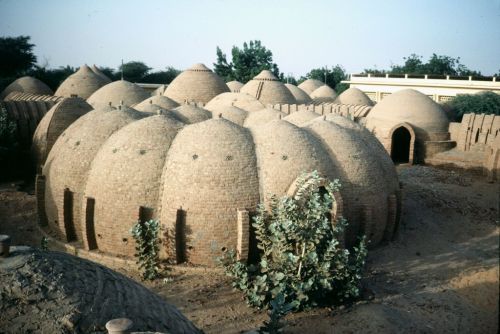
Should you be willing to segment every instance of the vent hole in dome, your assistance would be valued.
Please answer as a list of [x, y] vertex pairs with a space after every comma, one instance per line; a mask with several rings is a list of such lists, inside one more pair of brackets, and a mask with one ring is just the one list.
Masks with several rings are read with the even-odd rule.
[[192, 157], [193, 160], [196, 160], [198, 157], [197, 153], [196, 155], [195, 153]]
[[75, 146], [79, 146], [80, 145], [80, 141], [77, 141], [75, 144]]
[[112, 150], [112, 153], [115, 153], [119, 150], [115, 148], [115, 149]]
[[283, 155], [281, 158], [283, 159], [281, 160], [285, 160], [284, 161], [288, 159], [288, 156], [287, 155]]
[[128, 239], [126, 238], [122, 238], [122, 240], [124, 243], [128, 243]]
[[233, 156], [232, 155], [228, 155], [227, 157], [226, 155], [226, 161], [232, 161], [233, 160]]
[[147, 151], [143, 149], [142, 148], [139, 152], [140, 155], [144, 155], [146, 152]]
[[225, 253], [227, 250], [227, 248], [226, 247], [223, 247], [222, 246], [221, 251]]

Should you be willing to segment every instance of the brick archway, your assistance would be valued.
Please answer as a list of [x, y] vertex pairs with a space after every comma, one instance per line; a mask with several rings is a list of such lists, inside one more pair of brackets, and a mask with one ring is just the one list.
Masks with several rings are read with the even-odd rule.
[[414, 160], [415, 138], [415, 132], [411, 126], [407, 123], [399, 123], [393, 127], [389, 133], [388, 139], [390, 140], [390, 144], [389, 151], [391, 158], [394, 163], [406, 163], [413, 164]]

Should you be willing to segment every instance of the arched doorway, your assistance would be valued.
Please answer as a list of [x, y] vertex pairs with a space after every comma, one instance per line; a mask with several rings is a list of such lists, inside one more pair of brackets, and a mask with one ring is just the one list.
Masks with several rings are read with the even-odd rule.
[[406, 127], [402, 126], [393, 131], [391, 141], [391, 157], [394, 163], [398, 164], [399, 163], [410, 163], [410, 153], [411, 135], [409, 131]]

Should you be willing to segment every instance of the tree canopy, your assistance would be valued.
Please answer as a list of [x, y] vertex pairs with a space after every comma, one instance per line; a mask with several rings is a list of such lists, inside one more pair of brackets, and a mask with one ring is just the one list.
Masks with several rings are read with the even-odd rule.
[[427, 74], [432, 75], [468, 76], [474, 76], [478, 77], [482, 76], [481, 71], [470, 70], [460, 62], [460, 57], [455, 58], [444, 55], [437, 55], [434, 52], [427, 62], [424, 62], [422, 56], [413, 53], [409, 56], [404, 58], [404, 65], [392, 65], [390, 70], [366, 69], [365, 68], [364, 73], [378, 74], [398, 74], [421, 75]]
[[468, 113], [500, 115], [500, 95], [490, 91], [486, 91], [478, 94], [468, 94], [458, 95], [444, 105], [445, 109], [451, 112], [455, 121], [461, 121], [464, 114]]
[[231, 54], [232, 58], [229, 63], [226, 56], [218, 46], [216, 50], [217, 60], [214, 64], [214, 71], [220, 76], [227, 81], [236, 80], [245, 83], [249, 81], [263, 70], [270, 70], [278, 78], [282, 80], [284, 76], [280, 72], [277, 64], [273, 62], [273, 55], [271, 51], [261, 44], [260, 40], [255, 40], [248, 43], [244, 42], [242, 48], [235, 46], [232, 47]]
[[329, 86], [333, 88], [339, 94], [348, 88], [348, 84], [342, 84], [341, 81], [347, 79], [347, 75], [345, 70], [342, 66], [337, 64], [337, 65], [331, 67], [317, 68], [313, 69], [303, 77], [300, 78], [299, 82], [303, 82], [307, 79], [315, 79], [324, 82]]
[[133, 82], [140, 82], [149, 72], [152, 69], [143, 62], [139, 61], [130, 61], [119, 66], [119, 71], [123, 73], [123, 78], [128, 81]]
[[0, 37], [0, 59], [3, 59], [0, 63], [0, 77], [14, 77], [23, 75], [33, 68], [37, 60], [37, 59], [33, 52], [33, 48], [35, 45], [30, 43], [30, 36], [20, 36], [16, 37]]

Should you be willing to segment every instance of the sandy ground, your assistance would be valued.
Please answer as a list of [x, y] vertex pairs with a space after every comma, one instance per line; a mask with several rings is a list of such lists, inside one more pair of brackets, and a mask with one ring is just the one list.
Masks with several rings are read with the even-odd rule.
[[[353, 305], [334, 309], [324, 308], [287, 315], [285, 333], [497, 333], [499, 296], [499, 217], [500, 183], [488, 184], [483, 177], [465, 173], [441, 170], [423, 166], [399, 167], [400, 180], [403, 184], [405, 197], [403, 221], [396, 239], [369, 252], [362, 298]], [[239, 333], [259, 327], [267, 317], [267, 313], [247, 307], [240, 292], [232, 290], [229, 281], [219, 269], [194, 268], [187, 266], [174, 266], [168, 272], [169, 281], [158, 280], [144, 283], [151, 289], [179, 308], [184, 314], [207, 333]], [[31, 192], [14, 184], [2, 184], [0, 188], [0, 233], [12, 235], [16, 244], [40, 245], [41, 236], [37, 233], [35, 199]], [[130, 277], [139, 280], [136, 272], [124, 272]]]

